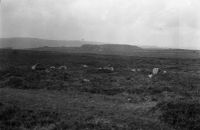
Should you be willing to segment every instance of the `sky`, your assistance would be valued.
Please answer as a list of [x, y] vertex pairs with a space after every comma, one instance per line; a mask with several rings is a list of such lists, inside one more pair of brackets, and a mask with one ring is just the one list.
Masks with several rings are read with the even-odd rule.
[[0, 37], [31, 37], [60, 40], [79, 40], [83, 39], [89, 41], [93, 41], [113, 43], [137, 45], [142, 46], [153, 46], [173, 48], [198, 49], [200, 50], [200, 0], [1, 0], [0, 7]]

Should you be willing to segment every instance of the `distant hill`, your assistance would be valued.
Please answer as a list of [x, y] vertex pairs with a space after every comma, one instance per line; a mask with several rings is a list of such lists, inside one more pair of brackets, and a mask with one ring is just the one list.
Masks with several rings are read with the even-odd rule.
[[87, 53], [107, 54], [129, 55], [132, 55], [133, 52], [140, 50], [142, 50], [142, 48], [135, 46], [130, 45], [110, 44], [105, 43], [101, 42], [81, 41], [70, 41], [54, 40], [50, 40], [34, 38], [1, 38], [0, 41], [0, 47], [3, 48], [23, 49], [29, 49], [43, 51], [47, 51], [66, 52]]
[[140, 48], [147, 49], [167, 49], [165, 48], [156, 46], [152, 46], [144, 45], [139, 47], [142, 47]]
[[0, 48], [12, 49], [24, 49], [40, 51], [49, 51], [67, 53], [90, 53], [95, 54], [116, 55], [136, 56], [147, 57], [154, 57], [175, 58], [200, 58], [200, 52], [199, 50], [195, 50], [175, 49], [168, 49], [153, 47], [146, 47], [148, 48], [130, 45], [118, 44], [109, 44], [101, 42], [81, 41], [69, 41], [53, 40], [49, 40], [34, 38], [3, 38], [1, 39], [0, 40]]
[[109, 44], [99, 45], [90, 45], [86, 44], [88, 45], [83, 45], [80, 47], [46, 47], [34, 48], [30, 50], [45, 51], [49, 51], [67, 53], [88, 53], [95, 54], [114, 55], [120, 55], [131, 56], [150, 57], [170, 58], [200, 58], [200, 51], [198, 50], [192, 50], [174, 49], [142, 49], [136, 46], [124, 45], [118, 45], [114, 44], [114, 45]]
[[35, 38], [23, 38], [17, 37], [19, 38], [0, 38], [0, 48], [7, 48], [20, 49], [35, 48], [47, 46], [50, 47], [76, 47], [80, 46], [84, 44], [100, 44], [100, 42], [81, 41], [75, 40], [50, 40]]
[[98, 45], [94, 45], [84, 44], [86, 45], [82, 45], [80, 49], [83, 51], [94, 53], [105, 54], [115, 54], [128, 55], [133, 53], [133, 52], [142, 50], [142, 48], [136, 46], [130, 45], [113, 44], [108, 44]]
[[83, 53], [91, 53], [100, 54], [117, 55], [132, 55], [134, 51], [135, 52], [143, 50], [142, 49], [136, 46], [127, 45], [113, 44], [94, 45], [89, 44], [85, 44], [80, 47], [44, 47], [34, 48], [31, 50], [46, 51], [51, 51], [62, 52], [66, 52]]

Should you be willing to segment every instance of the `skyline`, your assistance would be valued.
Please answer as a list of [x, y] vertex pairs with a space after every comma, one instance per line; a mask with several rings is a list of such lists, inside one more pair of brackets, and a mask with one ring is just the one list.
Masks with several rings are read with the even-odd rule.
[[172, 48], [191, 49], [196, 49], [200, 50], [200, 21], [200, 14], [198, 13], [200, 10], [200, 1], [196, 0], [151, 0], [151, 2], [148, 0], [100, 0], [56, 0], [58, 1], [50, 0], [28, 0], [30, 1], [22, 0], [15, 1], [9, 0], [1, 0], [0, 17], [0, 37], [31, 37], [56, 40], [79, 40], [83, 39], [87, 41], [93, 41], [110, 43], [127, 44], [142, 46], [152, 46]]

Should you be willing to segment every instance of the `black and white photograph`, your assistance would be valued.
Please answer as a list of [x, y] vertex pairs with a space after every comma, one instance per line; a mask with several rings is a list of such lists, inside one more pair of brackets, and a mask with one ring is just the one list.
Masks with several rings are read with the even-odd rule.
[[200, 130], [200, 0], [0, 0], [0, 130]]

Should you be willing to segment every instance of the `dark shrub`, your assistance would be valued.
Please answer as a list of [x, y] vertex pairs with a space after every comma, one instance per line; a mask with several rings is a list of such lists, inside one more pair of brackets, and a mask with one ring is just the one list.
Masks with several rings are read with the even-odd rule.
[[162, 121], [172, 126], [177, 129], [195, 130], [200, 130], [200, 103], [196, 101], [190, 100], [185, 101], [183, 100], [177, 100], [175, 101], [170, 101], [159, 103], [158, 105], [162, 113], [160, 116], [161, 121]]
[[10, 77], [6, 80], [4, 85], [9, 87], [16, 88], [26, 88], [26, 85], [24, 79], [21, 77], [12, 76]]
[[47, 126], [51, 124], [55, 124], [60, 120], [59, 115], [58, 113], [54, 112], [47, 111], [41, 110], [35, 110], [35, 111], [27, 109], [22, 109], [16, 106], [7, 104], [3, 104], [1, 105], [0, 106], [0, 129], [3, 130], [20, 130], [24, 128], [27, 129], [33, 129], [34, 127], [38, 127]]

